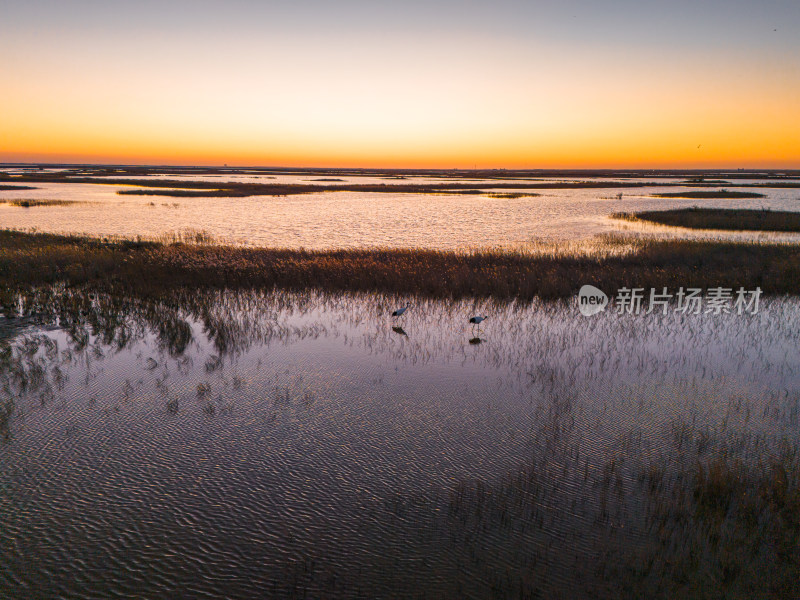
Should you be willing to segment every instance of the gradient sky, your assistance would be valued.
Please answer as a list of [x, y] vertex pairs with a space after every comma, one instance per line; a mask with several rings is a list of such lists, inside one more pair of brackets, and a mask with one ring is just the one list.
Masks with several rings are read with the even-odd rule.
[[246, 0], [0, 1], [0, 162], [84, 162], [317, 166], [533, 168], [540, 167], [800, 167], [800, 3], [796, 0], [676, 0], [461, 1], [299, 1], [280, 3]]

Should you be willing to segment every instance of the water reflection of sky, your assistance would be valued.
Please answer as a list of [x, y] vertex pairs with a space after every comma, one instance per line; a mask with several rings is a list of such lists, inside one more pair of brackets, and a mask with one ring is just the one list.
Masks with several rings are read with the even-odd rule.
[[[583, 477], [603, 473], [612, 457], [624, 464], [620, 486], [633, 486], [638, 472], [651, 462], [679, 458], [692, 465], [707, 452], [735, 452], [754, 462], [784, 438], [796, 443], [800, 376], [796, 346], [797, 302], [770, 299], [757, 315], [580, 316], [572, 304], [495, 305], [418, 301], [400, 321], [387, 316], [400, 300], [374, 297], [277, 294], [216, 294], [156, 305], [63, 294], [50, 301], [59, 328], [42, 327], [52, 319], [4, 321], [2, 394], [11, 411], [0, 447], [0, 506], [6, 522], [0, 540], [5, 568], [0, 589], [24, 585], [78, 597], [88, 588], [100, 594], [133, 590], [145, 573], [149, 592], [164, 594], [189, 578], [199, 590], [211, 590], [220, 577], [234, 577], [233, 589], [244, 592], [270, 581], [286, 584], [298, 559], [320, 561], [315, 567], [376, 592], [392, 588], [392, 575], [415, 569], [431, 589], [447, 591], [456, 562], [445, 539], [425, 528], [453, 526], [437, 521], [453, 488], [476, 479], [490, 485], [531, 464], [558, 484], [538, 505], [552, 521], [542, 534], [557, 540], [579, 534], [588, 552], [606, 533], [588, 526], [600, 499]], [[618, 518], [633, 529], [641, 507], [632, 500], [616, 505]], [[567, 584], [571, 569], [555, 563], [552, 580]], [[469, 315], [491, 315], [479, 330], [467, 324]], [[395, 571], [378, 568], [387, 556], [396, 561]], [[582, 507], [564, 510], [565, 495]]]
[[[364, 247], [386, 246], [395, 247], [455, 248], [522, 245], [537, 240], [577, 240], [623, 229], [675, 235], [676, 230], [637, 226], [608, 219], [610, 213], [697, 206], [797, 210], [800, 205], [800, 193], [797, 189], [737, 188], [734, 182], [719, 186], [731, 190], [741, 189], [766, 194], [764, 199], [670, 199], [649, 197], [652, 193], [673, 192], [682, 188], [667, 187], [533, 190], [541, 196], [522, 198], [491, 198], [484, 195], [437, 195], [337, 192], [281, 197], [216, 198], [174, 198], [162, 196], [119, 196], [120, 185], [36, 183], [37, 190], [0, 192], [0, 199], [39, 198], [78, 201], [77, 205], [22, 208], [0, 203], [0, 217], [4, 227], [131, 237], [150, 237], [186, 229], [205, 230], [217, 238], [247, 245], [299, 248]], [[799, 239], [795, 234], [731, 233], [714, 232], [712, 236], [740, 239]], [[306, 175], [275, 175], [275, 179], [251, 178], [268, 183], [304, 183], [314, 178]], [[420, 183], [419, 178], [404, 180], [383, 180], [371, 177], [340, 177], [350, 183]], [[490, 180], [479, 183], [488, 190], [496, 180]], [[682, 230], [680, 235], [710, 235]]]

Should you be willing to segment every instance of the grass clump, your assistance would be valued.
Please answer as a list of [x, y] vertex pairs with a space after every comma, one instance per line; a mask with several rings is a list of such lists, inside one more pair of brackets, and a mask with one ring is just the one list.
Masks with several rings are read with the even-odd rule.
[[10, 439], [10, 429], [9, 425], [14, 409], [14, 403], [12, 399], [10, 399], [0, 403], [0, 441], [2, 441]]
[[506, 199], [517, 199], [527, 197], [537, 197], [541, 195], [537, 193], [509, 192], [491, 192], [486, 195], [491, 198]]
[[63, 206], [75, 204], [79, 202], [66, 200], [48, 199], [14, 199], [12, 200], [0, 200], [0, 202], [7, 203], [12, 206], [27, 208], [33, 207], [52, 206]]
[[614, 213], [613, 218], [635, 221], [646, 221], [662, 225], [677, 226], [695, 229], [705, 229], [759, 231], [800, 232], [800, 212], [782, 211], [774, 211], [767, 209], [723, 209], [694, 207], [690, 208], [660, 211], [646, 211], [634, 213]]

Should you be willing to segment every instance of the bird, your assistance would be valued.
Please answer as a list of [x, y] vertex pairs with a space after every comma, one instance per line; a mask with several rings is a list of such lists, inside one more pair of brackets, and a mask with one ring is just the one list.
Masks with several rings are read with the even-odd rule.
[[410, 304], [407, 304], [406, 306], [399, 308], [392, 313], [392, 317], [398, 317], [403, 315], [406, 311], [406, 310], [410, 308]]
[[487, 316], [474, 316], [469, 319], [469, 323], [474, 324], [479, 324], [483, 321], [489, 317]]

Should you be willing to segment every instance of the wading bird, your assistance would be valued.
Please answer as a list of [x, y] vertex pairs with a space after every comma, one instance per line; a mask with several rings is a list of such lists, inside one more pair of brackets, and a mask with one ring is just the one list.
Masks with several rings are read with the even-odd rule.
[[410, 308], [410, 304], [407, 304], [406, 306], [399, 308], [392, 313], [392, 317], [398, 317], [403, 315], [406, 311], [406, 310]]
[[489, 317], [487, 316], [474, 316], [469, 319], [469, 323], [473, 324], [474, 325], [478, 325], [483, 321]]

